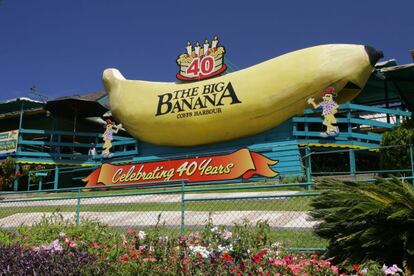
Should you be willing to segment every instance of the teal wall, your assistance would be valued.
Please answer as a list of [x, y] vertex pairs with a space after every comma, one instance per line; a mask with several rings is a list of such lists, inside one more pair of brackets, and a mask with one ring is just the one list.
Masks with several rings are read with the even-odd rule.
[[273, 160], [277, 160], [280, 162], [271, 168], [281, 174], [277, 177], [286, 177], [303, 176], [302, 161], [301, 163], [299, 148], [297, 143], [292, 136], [292, 130], [293, 126], [290, 120], [274, 128], [259, 134], [228, 142], [196, 147], [175, 147], [159, 146], [147, 143], [139, 142], [138, 156], [133, 158], [133, 162], [145, 162], [192, 157], [196, 156], [219, 155], [230, 153], [242, 148], [248, 148], [252, 151], [257, 152]]

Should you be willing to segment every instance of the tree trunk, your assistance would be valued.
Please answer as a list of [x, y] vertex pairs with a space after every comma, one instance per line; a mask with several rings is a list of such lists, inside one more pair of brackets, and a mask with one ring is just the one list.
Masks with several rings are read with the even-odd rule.
[[405, 255], [403, 262], [404, 274], [407, 275], [414, 275], [414, 255], [412, 255], [406, 252]]

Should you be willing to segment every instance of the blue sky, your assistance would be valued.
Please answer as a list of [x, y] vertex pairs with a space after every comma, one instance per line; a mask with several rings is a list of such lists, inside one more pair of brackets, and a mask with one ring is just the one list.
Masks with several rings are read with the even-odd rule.
[[414, 22], [413, 18], [414, 0], [388, 1], [357, 0], [337, 1], [294, 1], [259, 1], [185, 1], [159, 0], [143, 1], [119, 0], [0, 0], [0, 100], [30, 95], [30, 87], [36, 84], [38, 91], [52, 98], [65, 95], [79, 94], [102, 90], [101, 75], [104, 69], [110, 67], [118, 68], [126, 78], [156, 81], [174, 81], [178, 68], [175, 62], [176, 57], [183, 52], [187, 41], [200, 41], [218, 34], [227, 51], [227, 58], [241, 69], [288, 52], [310, 46], [329, 43], [349, 43], [370, 45], [383, 51], [386, 59], [395, 58], [400, 64], [412, 62], [409, 51], [414, 48]]

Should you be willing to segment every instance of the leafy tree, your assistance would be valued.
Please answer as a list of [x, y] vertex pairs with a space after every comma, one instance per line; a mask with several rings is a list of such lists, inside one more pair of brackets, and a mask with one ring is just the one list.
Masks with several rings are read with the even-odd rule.
[[319, 189], [323, 189], [321, 195], [310, 204], [316, 209], [310, 213], [313, 219], [320, 222], [315, 229], [316, 234], [323, 238], [328, 239], [329, 243], [326, 254], [328, 257], [332, 257], [335, 262], [346, 264], [361, 263], [371, 259], [388, 264], [402, 264], [406, 271], [406, 275], [413, 275], [414, 269], [414, 188], [409, 184], [395, 178], [391, 180], [379, 179], [375, 183], [361, 182], [347, 182], [331, 179], [323, 179], [315, 186]]
[[399, 127], [394, 129], [383, 134], [382, 139], [381, 146], [386, 147], [381, 149], [381, 167], [386, 170], [393, 169], [410, 169], [411, 167], [410, 152], [409, 148], [414, 142], [414, 129], [410, 129], [405, 127]]
[[29, 171], [33, 171], [44, 170], [45, 166], [37, 164], [23, 165], [20, 168], [20, 169], [16, 175], [16, 163], [15, 159], [11, 157], [8, 157], [0, 162], [0, 190], [12, 190], [14, 182], [16, 177], [20, 184], [27, 183], [27, 178], [30, 177], [30, 183], [37, 183], [40, 179], [34, 175], [36, 174], [30, 174], [29, 176]]
[[15, 178], [15, 168], [16, 164], [14, 159], [10, 157], [7, 157], [6, 159], [1, 162], [0, 163], [0, 169], [1, 181], [0, 188], [4, 189], [5, 190], [9, 189], [13, 186], [13, 182]]

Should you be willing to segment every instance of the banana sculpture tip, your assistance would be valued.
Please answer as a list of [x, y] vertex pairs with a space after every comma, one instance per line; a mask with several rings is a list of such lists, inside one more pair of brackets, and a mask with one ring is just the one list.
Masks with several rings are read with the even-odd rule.
[[125, 78], [120, 72], [120, 71], [114, 68], [109, 68], [104, 70], [103, 75], [102, 77], [106, 92], [110, 92], [117, 82], [122, 81], [120, 80], [125, 80]]

